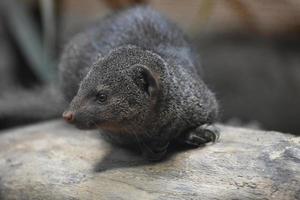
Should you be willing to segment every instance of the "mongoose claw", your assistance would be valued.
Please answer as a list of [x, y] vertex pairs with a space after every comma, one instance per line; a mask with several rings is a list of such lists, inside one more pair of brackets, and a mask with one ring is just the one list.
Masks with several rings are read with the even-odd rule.
[[185, 141], [188, 144], [194, 146], [200, 146], [206, 143], [212, 142], [213, 143], [218, 141], [220, 136], [220, 132], [218, 128], [216, 126], [212, 125], [205, 124], [205, 125], [200, 126], [194, 130], [188, 133], [188, 134]]

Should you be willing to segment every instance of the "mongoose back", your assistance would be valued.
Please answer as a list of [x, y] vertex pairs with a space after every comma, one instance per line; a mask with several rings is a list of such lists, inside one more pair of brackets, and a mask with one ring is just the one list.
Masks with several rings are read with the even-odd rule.
[[175, 141], [195, 146], [215, 140], [217, 134], [208, 127], [217, 119], [218, 107], [215, 97], [202, 80], [198, 58], [180, 29], [173, 23], [149, 7], [135, 7], [110, 16], [83, 32], [78, 34], [66, 47], [60, 63], [60, 80], [62, 90], [70, 104], [68, 108], [63, 114], [64, 119], [82, 129], [101, 129], [101, 134], [109, 141], [116, 144], [140, 149], [149, 160], [159, 160], [163, 158], [170, 142]]

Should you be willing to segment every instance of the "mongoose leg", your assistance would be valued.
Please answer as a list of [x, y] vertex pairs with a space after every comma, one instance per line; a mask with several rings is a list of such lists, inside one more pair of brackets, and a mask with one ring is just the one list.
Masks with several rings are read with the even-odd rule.
[[150, 143], [143, 143], [143, 155], [147, 160], [152, 161], [158, 161], [163, 159], [167, 152], [168, 147], [169, 145], [169, 141], [153, 141]]
[[192, 146], [200, 146], [206, 143], [212, 142], [216, 142], [219, 138], [220, 135], [219, 130], [216, 126], [208, 124], [203, 124], [205, 125], [200, 126], [193, 130], [189, 132], [185, 135], [185, 143]]

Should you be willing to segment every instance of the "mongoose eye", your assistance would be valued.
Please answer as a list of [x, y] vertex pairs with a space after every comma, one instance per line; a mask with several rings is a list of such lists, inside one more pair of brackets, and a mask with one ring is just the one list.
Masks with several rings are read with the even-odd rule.
[[102, 103], [106, 101], [107, 99], [107, 95], [103, 93], [98, 93], [96, 96], [96, 101], [100, 103]]

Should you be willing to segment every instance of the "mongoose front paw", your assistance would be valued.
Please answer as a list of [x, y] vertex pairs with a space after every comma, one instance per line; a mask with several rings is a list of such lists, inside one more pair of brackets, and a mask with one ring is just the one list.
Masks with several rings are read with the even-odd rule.
[[196, 129], [190, 132], [186, 135], [185, 142], [186, 143], [189, 145], [196, 146], [200, 146], [206, 143], [213, 142], [213, 143], [219, 140], [220, 135], [220, 131], [219, 130], [216, 126], [207, 124], [206, 124], [196, 128]]
[[166, 155], [169, 144], [168, 140], [166, 143], [165, 141], [163, 142], [159, 141], [161, 142], [152, 142], [149, 144], [144, 144], [144, 148], [142, 154], [143, 152], [143, 157], [144, 157], [148, 160], [154, 162], [162, 160], [165, 156]]

